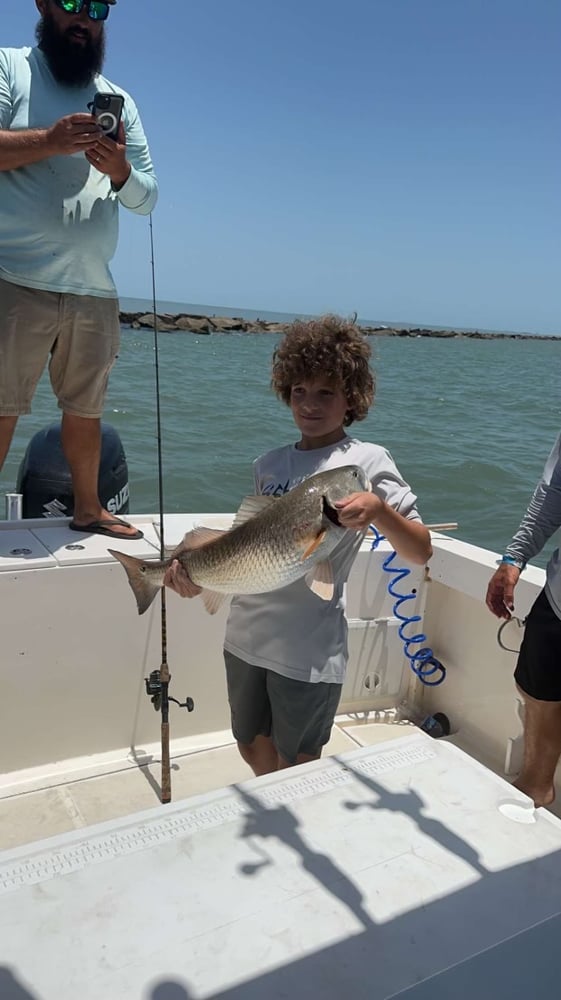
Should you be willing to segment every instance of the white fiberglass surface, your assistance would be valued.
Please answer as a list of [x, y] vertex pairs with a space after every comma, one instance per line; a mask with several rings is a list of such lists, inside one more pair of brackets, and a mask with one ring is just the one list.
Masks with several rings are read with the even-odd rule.
[[516, 822], [511, 807], [529, 808], [524, 796], [450, 744], [418, 734], [322, 760], [292, 771], [252, 780], [133, 816], [4, 853], [0, 861], [0, 929], [4, 974], [26, 992], [12, 996], [37, 1000], [99, 1000], [100, 996], [130, 1000], [183, 1000], [191, 998], [339, 997], [383, 1000], [496, 947], [558, 914], [561, 885], [561, 823], [544, 810], [535, 811], [532, 822]]

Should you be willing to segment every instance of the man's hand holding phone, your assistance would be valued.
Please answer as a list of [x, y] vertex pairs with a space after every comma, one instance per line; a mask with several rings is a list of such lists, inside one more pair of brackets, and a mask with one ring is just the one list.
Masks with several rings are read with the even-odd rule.
[[126, 158], [126, 142], [124, 125], [120, 121], [118, 129], [117, 139], [114, 140], [102, 134], [98, 134], [95, 144], [85, 152], [86, 159], [96, 169], [110, 177], [113, 186], [117, 191], [122, 187], [130, 175], [131, 167]]
[[131, 168], [126, 158], [126, 139], [122, 116], [124, 100], [120, 94], [98, 92], [89, 106], [99, 131], [96, 143], [85, 152], [86, 158], [91, 165], [101, 172], [109, 176], [114, 189], [118, 190], [124, 185], [130, 174]]

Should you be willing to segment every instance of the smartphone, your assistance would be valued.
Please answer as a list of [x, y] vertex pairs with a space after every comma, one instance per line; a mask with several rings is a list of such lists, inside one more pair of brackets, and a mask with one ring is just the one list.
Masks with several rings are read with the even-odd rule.
[[89, 106], [99, 125], [103, 133], [113, 140], [117, 139], [118, 133], [124, 102], [124, 98], [118, 94], [99, 92], [95, 94], [93, 102]]

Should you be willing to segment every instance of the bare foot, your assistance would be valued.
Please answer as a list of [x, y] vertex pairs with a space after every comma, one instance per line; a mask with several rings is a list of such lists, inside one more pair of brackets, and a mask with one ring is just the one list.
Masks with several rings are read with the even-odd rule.
[[513, 783], [513, 787], [520, 791], [532, 799], [536, 808], [542, 807], [546, 807], [552, 804], [555, 798], [555, 789], [553, 785], [545, 788], [533, 788], [520, 777]]

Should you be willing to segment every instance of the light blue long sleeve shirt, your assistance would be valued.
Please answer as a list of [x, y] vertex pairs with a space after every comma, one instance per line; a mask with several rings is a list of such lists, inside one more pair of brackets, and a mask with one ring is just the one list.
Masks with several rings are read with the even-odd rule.
[[42, 50], [27, 47], [18, 49], [0, 48], [0, 130], [45, 129], [67, 114], [88, 113], [88, 106], [97, 91], [117, 93], [124, 97], [123, 121], [125, 128], [128, 160], [131, 165], [131, 174], [120, 191], [113, 191], [109, 177], [90, 166], [83, 153], [51, 157], [23, 167], [0, 171], [0, 278], [21, 285], [58, 292], [114, 298], [117, 294], [109, 266], [117, 247], [119, 204], [136, 213], [149, 215], [157, 201], [158, 187], [146, 138], [136, 106], [130, 95], [99, 74], [87, 88], [65, 87], [55, 81]]
[[[525, 564], [542, 550], [548, 540], [561, 526], [561, 433], [557, 438], [546, 462], [542, 476], [535, 489], [519, 528], [504, 552], [511, 555]], [[557, 616], [561, 619], [561, 555], [558, 547], [553, 553], [546, 567], [546, 581], [545, 590], [551, 605]]]

